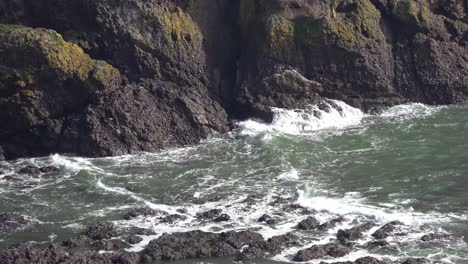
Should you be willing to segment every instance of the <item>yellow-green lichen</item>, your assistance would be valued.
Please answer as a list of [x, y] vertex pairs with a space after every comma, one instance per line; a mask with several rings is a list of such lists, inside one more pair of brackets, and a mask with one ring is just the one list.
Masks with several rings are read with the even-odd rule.
[[288, 49], [294, 41], [294, 26], [293, 22], [285, 18], [278, 16], [274, 16], [269, 18], [266, 24], [267, 28], [268, 38], [268, 42], [269, 48], [273, 51], [279, 51], [283, 49]]
[[195, 22], [191, 19], [190, 15], [186, 13], [181, 9], [177, 8], [176, 12], [172, 12], [169, 10], [165, 10], [162, 15], [159, 19], [164, 31], [165, 36], [168, 41], [172, 43], [181, 43], [187, 45], [194, 41], [201, 39], [201, 34], [199, 29]]
[[0, 39], [4, 39], [3, 44], [0, 44], [0, 48], [3, 46], [13, 51], [14, 55], [23, 58], [21, 62], [24, 68], [18, 70], [17, 75], [28, 83], [32, 83], [38, 71], [45, 67], [57, 72], [59, 77], [63, 79], [73, 78], [85, 82], [92, 77], [103, 84], [111, 83], [112, 79], [118, 78], [119, 74], [117, 70], [110, 65], [104, 62], [91, 59], [78, 45], [65, 41], [60, 34], [52, 30], [42, 29], [36, 29], [19, 26], [20, 27], [2, 25], [3, 28], [9, 28], [9, 30], [0, 31]]
[[377, 42], [381, 42], [385, 40], [385, 37], [380, 28], [380, 24], [381, 14], [369, 0], [349, 0], [348, 2], [356, 5], [356, 9], [347, 13], [338, 13], [334, 19], [331, 15], [327, 19], [327, 28], [329, 32], [336, 36], [336, 38], [339, 44], [348, 47], [355, 47], [372, 46]]
[[23, 88], [27, 86], [26, 82], [22, 80], [17, 80], [15, 83], [17, 86]]
[[420, 32], [431, 32], [436, 35], [442, 36], [442, 35], [446, 34], [446, 31], [443, 18], [432, 13], [428, 1], [414, 0], [391, 0], [389, 3], [392, 13], [392, 15], [402, 22], [410, 26], [410, 27], [414, 27]]

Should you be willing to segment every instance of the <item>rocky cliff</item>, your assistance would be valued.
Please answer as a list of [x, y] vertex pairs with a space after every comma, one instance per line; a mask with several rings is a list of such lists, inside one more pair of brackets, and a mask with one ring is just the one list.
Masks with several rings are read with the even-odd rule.
[[180, 0], [35, 0], [0, 0], [0, 134], [0, 157], [12, 158], [60, 152], [88, 156], [116, 155], [140, 151], [150, 151], [171, 146], [195, 143], [213, 133], [227, 132], [230, 119], [256, 117], [271, 119], [270, 107], [299, 108], [325, 97], [342, 100], [368, 111], [410, 101], [432, 104], [463, 103], [468, 97], [468, 31], [467, 2], [462, 0]]

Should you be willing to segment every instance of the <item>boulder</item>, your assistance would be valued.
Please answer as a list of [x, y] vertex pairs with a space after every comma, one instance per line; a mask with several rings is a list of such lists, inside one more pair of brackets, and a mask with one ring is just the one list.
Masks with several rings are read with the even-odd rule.
[[98, 223], [97, 225], [89, 226], [88, 230], [85, 233], [85, 235], [94, 240], [98, 240], [109, 239], [113, 237], [116, 237], [117, 235], [116, 227], [111, 223]]
[[300, 222], [297, 226], [298, 229], [303, 230], [313, 230], [317, 229], [320, 225], [320, 223], [313, 217], [308, 217]]
[[151, 241], [146, 249], [142, 252], [142, 258], [145, 262], [158, 261], [170, 261], [186, 259], [195, 259], [213, 257], [235, 256], [243, 246], [260, 243], [264, 240], [261, 235], [248, 231], [234, 232], [230, 232], [218, 234], [199, 231], [192, 231], [184, 233], [164, 234], [160, 237]]
[[340, 242], [345, 243], [348, 241], [352, 241], [357, 240], [361, 238], [363, 238], [363, 233], [369, 230], [373, 227], [374, 224], [369, 222], [359, 226], [350, 229], [344, 230], [340, 229], [337, 234], [337, 238]]
[[402, 223], [398, 221], [393, 221], [383, 226], [373, 233], [372, 236], [377, 239], [384, 239], [391, 235], [399, 225], [402, 225]]
[[326, 257], [342, 257], [350, 253], [350, 249], [342, 245], [334, 243], [328, 243], [330, 244], [319, 245], [315, 245], [309, 248], [301, 250], [295, 255], [293, 259], [294, 261], [303, 262]]

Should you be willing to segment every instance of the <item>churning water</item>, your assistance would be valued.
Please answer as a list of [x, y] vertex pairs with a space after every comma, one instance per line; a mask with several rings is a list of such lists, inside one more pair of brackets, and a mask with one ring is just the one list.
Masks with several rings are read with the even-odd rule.
[[[306, 110], [296, 111], [274, 109], [275, 117], [271, 125], [251, 120], [240, 122], [237, 130], [225, 135], [214, 136], [198, 145], [167, 150], [151, 154], [146, 153], [110, 158], [89, 159], [57, 155], [0, 163], [5, 174], [0, 177], [0, 211], [21, 213], [31, 223], [13, 233], [0, 234], [0, 245], [4, 248], [19, 242], [33, 241], [38, 242], [58, 241], [75, 236], [87, 226], [100, 221], [112, 221], [124, 232], [130, 233], [136, 228], [149, 228], [157, 233], [153, 236], [144, 236], [141, 243], [127, 247], [128, 251], [141, 251], [149, 241], [164, 232], [199, 230], [215, 232], [252, 229], [267, 237], [293, 232], [300, 237], [303, 247], [290, 248], [271, 259], [257, 263], [291, 262], [291, 256], [299, 249], [336, 240], [336, 231], [369, 221], [379, 224], [367, 233], [350, 255], [332, 261], [353, 260], [363, 256], [372, 256], [397, 261], [410, 257], [424, 257], [438, 263], [468, 263], [468, 108], [463, 106], [431, 107], [419, 104], [403, 105], [391, 108], [379, 115], [370, 116], [339, 101], [331, 100]], [[372, 240], [372, 231], [393, 220], [399, 220], [405, 224], [400, 230], [403, 235], [387, 238], [390, 247], [368, 249], [365, 244]], [[299, 231], [294, 228], [304, 217], [305, 208], [321, 222], [342, 216], [347, 220], [325, 233]], [[161, 223], [159, 215], [126, 220], [122, 216], [129, 208], [150, 207], [159, 211], [185, 215], [187, 219], [172, 223]], [[27, 165], [54, 165], [60, 167], [60, 172], [35, 177], [15, 174], [17, 170]], [[218, 207], [231, 216], [230, 222], [217, 223], [196, 219], [196, 214]], [[419, 239], [427, 233], [450, 233], [456, 235], [444, 240], [424, 242]], [[258, 218], [265, 213], [279, 217], [280, 221], [273, 225], [257, 222]], [[201, 263], [231, 263], [226, 259], [212, 259]], [[244, 203], [246, 197], [255, 197], [255, 203]]]

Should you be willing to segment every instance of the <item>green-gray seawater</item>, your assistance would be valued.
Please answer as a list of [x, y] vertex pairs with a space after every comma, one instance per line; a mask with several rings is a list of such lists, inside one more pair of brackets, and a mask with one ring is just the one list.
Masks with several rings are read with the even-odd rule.
[[[156, 236], [149, 236], [140, 244], [128, 247], [129, 252], [141, 250], [147, 242], [162, 233], [195, 230], [214, 231], [254, 229], [266, 237], [292, 232], [299, 236], [304, 247], [289, 249], [277, 256], [256, 263], [289, 262], [292, 255], [300, 249], [311, 245], [335, 240], [337, 230], [370, 221], [378, 224], [358, 244], [352, 254], [337, 260], [354, 260], [363, 256], [374, 256], [400, 262], [407, 257], [424, 257], [438, 263], [468, 263], [468, 126], [468, 106], [430, 107], [418, 104], [393, 107], [380, 115], [367, 116], [354, 109], [342, 107], [341, 112], [325, 113], [319, 118], [309, 113], [278, 110], [274, 124], [268, 125], [251, 120], [239, 123], [239, 129], [226, 135], [217, 135], [194, 146], [172, 149], [150, 154], [146, 153], [110, 158], [87, 159], [60, 155], [0, 163], [5, 174], [0, 177], [0, 212], [14, 212], [24, 215], [31, 223], [12, 233], [0, 233], [0, 246], [4, 248], [19, 242], [37, 242], [60, 241], [77, 235], [89, 225], [102, 221], [113, 221], [124, 234], [129, 234], [137, 228], [149, 228], [156, 232]], [[303, 209], [309, 209], [310, 213], [323, 222], [342, 215], [348, 220], [326, 233], [297, 231], [294, 226], [306, 216]], [[170, 213], [183, 213], [188, 219], [173, 223], [162, 223], [157, 216], [126, 220], [122, 217], [128, 209], [144, 206]], [[373, 239], [370, 234], [384, 224], [394, 220], [402, 221], [401, 234], [386, 238], [391, 246], [384, 248], [368, 249], [365, 244]], [[16, 174], [16, 170], [27, 165], [54, 165], [60, 168], [59, 172], [37, 177]], [[231, 221], [223, 223], [196, 220], [195, 214], [218, 207], [231, 216]], [[451, 238], [438, 241], [424, 242], [419, 239], [427, 233], [447, 233], [454, 234]], [[278, 216], [281, 222], [272, 226], [256, 221], [264, 213]], [[210, 259], [199, 263], [231, 263], [231, 259]], [[249, 196], [257, 198], [255, 203], [242, 202]], [[286, 209], [297, 204], [302, 210]]]

